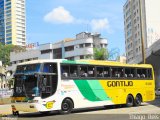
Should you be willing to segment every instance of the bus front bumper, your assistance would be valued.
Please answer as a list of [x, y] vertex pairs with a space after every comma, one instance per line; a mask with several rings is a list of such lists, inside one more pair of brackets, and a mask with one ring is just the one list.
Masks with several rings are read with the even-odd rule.
[[17, 111], [30, 112], [38, 112], [37, 105], [39, 104], [31, 103], [13, 103], [11, 104], [12, 110], [12, 111], [16, 112]]

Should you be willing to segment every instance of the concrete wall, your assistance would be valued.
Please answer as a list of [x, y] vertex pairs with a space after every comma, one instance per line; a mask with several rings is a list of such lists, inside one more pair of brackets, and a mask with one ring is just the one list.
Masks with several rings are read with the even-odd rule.
[[147, 22], [146, 26], [147, 24], [146, 30], [147, 28], [147, 47], [149, 47], [155, 42], [159, 39], [160, 39], [160, 17], [159, 13], [160, 9], [160, 0], [145, 0], [146, 16], [146, 24]]

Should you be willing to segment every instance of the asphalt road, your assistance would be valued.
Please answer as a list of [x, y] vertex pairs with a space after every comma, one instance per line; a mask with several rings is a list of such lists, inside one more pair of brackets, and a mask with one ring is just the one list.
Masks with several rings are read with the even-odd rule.
[[[74, 110], [71, 114], [65, 115], [61, 115], [57, 112], [51, 112], [50, 114], [44, 115], [43, 115], [39, 113], [27, 113], [19, 114], [21, 115], [17, 118], [16, 116], [16, 118], [11, 115], [9, 115], [5, 118], [14, 118], [15, 120], [19, 119], [18, 120], [39, 120], [160, 120], [160, 97], [153, 101], [148, 103], [144, 103], [140, 106], [139, 107], [135, 107], [127, 108], [123, 106], [109, 106], [106, 108], [102, 107], [92, 108], [82, 109]], [[4, 119], [4, 117], [1, 118]]]

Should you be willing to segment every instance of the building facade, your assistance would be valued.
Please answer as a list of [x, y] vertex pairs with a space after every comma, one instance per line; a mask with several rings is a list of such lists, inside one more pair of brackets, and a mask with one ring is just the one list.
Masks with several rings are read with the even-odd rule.
[[15, 45], [24, 46], [26, 45], [26, 24], [25, 7], [25, 0], [0, 0], [0, 42], [4, 44], [11, 44]]
[[[144, 50], [144, 52], [154, 43], [158, 40], [160, 39], [160, 16], [158, 15], [160, 10], [159, 3], [160, 5], [160, 0], [127, 0], [123, 8], [124, 14], [124, 21], [125, 39], [125, 47], [126, 51], [127, 63], [137, 63], [142, 62], [142, 49]], [[142, 44], [143, 42], [144, 48], [145, 49], [143, 49]]]
[[24, 52], [11, 52], [10, 57], [11, 66], [8, 67], [8, 70], [13, 71], [14, 71], [18, 63], [22, 63], [22, 62], [34, 60], [41, 59], [67, 59], [71, 60], [86, 59], [93, 59], [93, 49], [94, 47], [99, 48], [107, 48], [107, 40], [103, 38], [101, 38], [101, 34], [95, 33], [95, 34], [84, 32], [77, 34], [75, 39], [65, 39], [62, 41], [55, 43], [51, 44], [51, 43], [40, 45], [35, 49], [28, 50]]

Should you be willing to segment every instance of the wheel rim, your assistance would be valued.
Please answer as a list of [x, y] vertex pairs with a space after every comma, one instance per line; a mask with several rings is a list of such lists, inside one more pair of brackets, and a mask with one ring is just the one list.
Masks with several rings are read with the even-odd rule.
[[127, 101], [127, 103], [131, 105], [132, 103], [133, 105], [133, 101], [132, 97], [129, 97]]
[[138, 95], [136, 98], [136, 104], [139, 105], [141, 104], [141, 100], [142, 101], [140, 96]]
[[127, 97], [127, 105], [128, 107], [132, 107], [134, 103], [133, 97], [130, 95]]
[[70, 105], [69, 104], [65, 102], [66, 103], [63, 103], [62, 107], [63, 111], [69, 111], [70, 107]]

